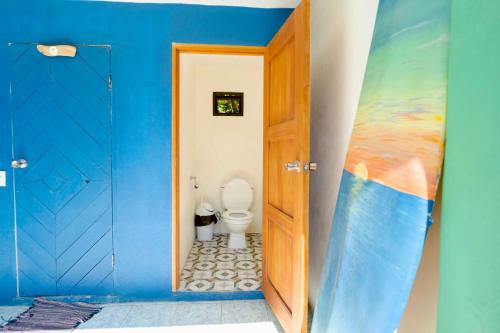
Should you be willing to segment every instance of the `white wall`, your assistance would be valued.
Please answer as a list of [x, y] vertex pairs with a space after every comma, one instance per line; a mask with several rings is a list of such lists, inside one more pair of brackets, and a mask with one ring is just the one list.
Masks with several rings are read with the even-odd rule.
[[[263, 120], [263, 58], [259, 56], [239, 56], [187, 54], [181, 56], [181, 121], [180, 128], [181, 166], [181, 216], [180, 220], [181, 254], [181, 265], [188, 253], [195, 235], [193, 226], [194, 202], [199, 203], [202, 197], [214, 205], [215, 209], [222, 211], [221, 194], [221, 186], [230, 179], [237, 176], [245, 178], [254, 188], [253, 202], [250, 210], [256, 216], [248, 232], [261, 232], [262, 192]], [[244, 92], [244, 117], [213, 117], [212, 112], [212, 94], [217, 91]], [[194, 184], [189, 182], [189, 176], [196, 176], [200, 187], [193, 195], [192, 189]], [[218, 224], [215, 232], [228, 232], [222, 224]]]
[[180, 201], [180, 231], [179, 248], [180, 268], [184, 267], [185, 262], [192, 246], [195, 236], [195, 229], [193, 221], [196, 201], [195, 199], [196, 193], [194, 187], [194, 183], [190, 181], [190, 176], [195, 174], [195, 131], [189, 128], [184, 128], [184, 124], [193, 124], [195, 121], [195, 102], [191, 95], [195, 87], [194, 83], [195, 76], [192, 58], [182, 56], [180, 64], [180, 121], [181, 127], [179, 132], [180, 136], [180, 166], [179, 183], [180, 191], [179, 195]]
[[310, 187], [310, 236], [309, 297], [312, 307], [316, 302], [320, 277], [341, 178], [342, 170], [361, 90], [373, 29], [378, 4], [378, 0], [311, 0], [311, 7], [311, 156], [312, 160], [319, 163], [318, 171], [312, 173]]

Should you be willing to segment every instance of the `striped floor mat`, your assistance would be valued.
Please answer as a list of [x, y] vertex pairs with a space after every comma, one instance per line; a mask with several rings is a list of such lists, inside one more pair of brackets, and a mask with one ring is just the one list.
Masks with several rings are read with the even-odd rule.
[[44, 330], [54, 330], [71, 329], [76, 327], [82, 323], [88, 320], [102, 309], [100, 306], [81, 302], [70, 303], [66, 303], [46, 300], [45, 298], [36, 298], [30, 308], [8, 323], [0, 329], [4, 331], [21, 331]]

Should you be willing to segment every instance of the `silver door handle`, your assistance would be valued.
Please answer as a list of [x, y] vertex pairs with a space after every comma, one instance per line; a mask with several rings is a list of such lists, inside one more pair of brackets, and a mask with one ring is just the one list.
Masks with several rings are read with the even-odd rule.
[[17, 169], [24, 169], [28, 167], [28, 162], [24, 159], [20, 159], [18, 160], [13, 160], [11, 163], [12, 168]]
[[316, 171], [317, 169], [317, 163], [313, 162], [307, 162], [309, 163], [305, 163], [304, 168], [305, 171]]
[[299, 160], [297, 160], [293, 162], [286, 162], [285, 165], [285, 170], [288, 171], [295, 171], [300, 172], [301, 170], [301, 164]]

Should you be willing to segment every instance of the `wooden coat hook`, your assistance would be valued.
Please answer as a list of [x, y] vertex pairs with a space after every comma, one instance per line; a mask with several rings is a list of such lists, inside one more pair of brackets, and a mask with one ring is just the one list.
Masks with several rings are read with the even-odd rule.
[[44, 55], [50, 57], [55, 57], [59, 56], [68, 57], [74, 57], [76, 54], [76, 48], [75, 46], [67, 45], [46, 45], [38, 44], [37, 46], [37, 50]]

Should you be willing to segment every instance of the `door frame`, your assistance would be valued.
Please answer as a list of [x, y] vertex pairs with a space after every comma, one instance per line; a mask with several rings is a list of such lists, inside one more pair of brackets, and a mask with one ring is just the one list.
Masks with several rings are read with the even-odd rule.
[[171, 161], [172, 171], [172, 264], [172, 291], [176, 292], [179, 288], [181, 270], [179, 256], [180, 251], [179, 247], [180, 241], [180, 187], [179, 183], [180, 165], [180, 141], [179, 137], [180, 123], [180, 58], [181, 54], [201, 54], [224, 55], [257, 56], [264, 56], [266, 47], [262, 46], [249, 46], [198, 44], [186, 44], [172, 43], [172, 149]]

